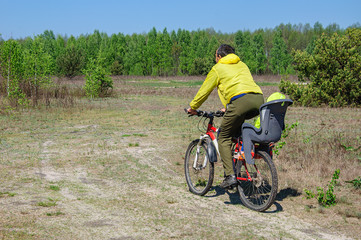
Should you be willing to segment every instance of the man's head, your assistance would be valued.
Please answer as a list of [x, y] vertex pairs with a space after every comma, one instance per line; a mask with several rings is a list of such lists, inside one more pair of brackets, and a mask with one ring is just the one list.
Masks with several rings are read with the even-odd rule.
[[229, 54], [234, 53], [235, 53], [235, 49], [231, 46], [226, 44], [222, 44], [217, 50], [217, 54], [221, 56], [222, 57], [223, 57]]
[[224, 57], [229, 54], [234, 53], [235, 53], [235, 49], [231, 46], [226, 44], [223, 44], [217, 49], [216, 54], [216, 60], [217, 64], [220, 58]]

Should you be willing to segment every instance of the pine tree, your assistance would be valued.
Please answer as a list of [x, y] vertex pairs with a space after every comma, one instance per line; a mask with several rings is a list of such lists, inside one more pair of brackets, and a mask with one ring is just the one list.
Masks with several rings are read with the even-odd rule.
[[172, 70], [173, 75], [177, 75], [178, 71], [179, 73], [180, 58], [180, 54], [182, 49], [178, 39], [178, 37], [175, 31], [173, 30], [171, 34], [171, 38], [172, 44], [171, 53], [173, 61], [173, 72]]
[[80, 48], [77, 47], [73, 44], [69, 44], [64, 50], [58, 57], [56, 63], [59, 70], [59, 74], [71, 78], [79, 74], [84, 66], [86, 65], [85, 62], [85, 56], [84, 51]]
[[51, 56], [51, 64], [50, 66], [51, 74], [55, 74], [56, 72], [56, 59], [58, 56], [56, 49], [56, 40], [53, 31], [46, 30], [46, 31], [38, 37], [43, 41], [43, 51]]
[[172, 64], [171, 48], [172, 50], [172, 42], [166, 28], [165, 28], [162, 33], [158, 35], [158, 40], [160, 47], [158, 50], [159, 54], [159, 74], [157, 75], [163, 75], [168, 76], [171, 72]]
[[153, 27], [151, 31], [148, 33], [147, 38], [147, 42], [144, 61], [145, 59], [146, 63], [146, 75], [158, 75], [158, 67], [160, 59], [159, 53], [158, 50], [160, 46], [159, 47], [159, 42], [157, 38], [158, 33], [155, 27]]
[[99, 97], [106, 96], [109, 94], [109, 90], [113, 88], [113, 83], [112, 79], [109, 75], [109, 73], [102, 65], [103, 60], [100, 58], [96, 59], [98, 60], [90, 59], [89, 58], [89, 62], [86, 68], [83, 72], [84, 72], [86, 81], [84, 87], [85, 92], [87, 97], [90, 98], [95, 98]]
[[127, 49], [125, 53], [124, 60], [125, 58], [125, 65], [124, 63], [125, 70], [128, 75], [136, 75], [141, 76], [145, 75], [146, 65], [146, 63], [144, 57], [146, 46], [146, 40], [144, 35], [140, 35], [134, 34], [131, 36], [127, 36], [126, 39]]
[[124, 35], [119, 33], [118, 35], [114, 34], [111, 36], [110, 43], [110, 51], [112, 54], [112, 61], [110, 66], [110, 70], [112, 75], [122, 75], [124, 72], [124, 53], [126, 45], [125, 43], [125, 39]]
[[255, 34], [253, 38], [254, 50], [256, 65], [255, 73], [257, 74], [261, 74], [264, 73], [267, 67], [267, 60], [264, 49], [264, 44], [263, 35], [260, 33], [256, 34]]
[[257, 68], [256, 53], [257, 49], [256, 49], [252, 39], [251, 33], [249, 31], [245, 32], [238, 31], [236, 34], [235, 38], [236, 46], [236, 52], [244, 63], [247, 65], [252, 73], [256, 72]]
[[191, 55], [191, 36], [189, 31], [185, 30], [178, 30], [179, 41], [181, 46], [180, 60], [180, 64], [179, 66], [180, 70], [180, 74], [185, 75], [189, 74], [189, 72], [190, 66], [192, 62]]
[[288, 53], [286, 44], [282, 36], [281, 30], [278, 30], [273, 40], [273, 46], [271, 50], [270, 66], [271, 70], [274, 74], [286, 74], [287, 70], [291, 63], [292, 59], [291, 55]]

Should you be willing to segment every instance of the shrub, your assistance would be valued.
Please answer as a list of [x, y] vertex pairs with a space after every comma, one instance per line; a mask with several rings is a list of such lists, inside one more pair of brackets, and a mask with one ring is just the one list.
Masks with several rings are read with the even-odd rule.
[[307, 189], [303, 189], [306, 194], [307, 199], [313, 198], [316, 197], [318, 201], [318, 202], [321, 206], [326, 207], [337, 204], [336, 203], [336, 196], [334, 193], [334, 186], [336, 185], [337, 181], [337, 179], [339, 179], [340, 170], [338, 168], [334, 173], [331, 181], [329, 182], [328, 187], [326, 193], [322, 187], [317, 187], [317, 194], [315, 194], [311, 191]]
[[57, 66], [59, 70], [60, 75], [63, 75], [70, 78], [75, 76], [79, 74], [85, 63], [85, 55], [83, 51], [83, 50], [76, 48], [72, 43], [69, 47], [68, 45], [67, 48], [58, 56], [57, 61]]
[[113, 88], [113, 83], [112, 79], [109, 75], [105, 68], [103, 68], [100, 63], [99, 65], [99, 60], [90, 59], [87, 67], [84, 71], [86, 81], [84, 87], [86, 94], [87, 97], [92, 98], [108, 95], [108, 91]]
[[305, 51], [293, 51], [293, 55], [295, 64], [295, 68], [298, 72], [298, 77], [300, 81], [310, 80], [308, 84], [297, 84], [282, 80], [280, 84], [280, 90], [289, 95], [296, 101], [303, 105], [309, 106], [312, 105], [327, 104], [334, 107], [349, 105], [361, 105], [361, 29], [348, 29], [345, 35], [341, 36], [337, 34], [330, 36], [323, 34], [320, 38], [316, 40], [312, 54]]
[[356, 178], [350, 181], [346, 181], [346, 183], [351, 183], [355, 189], [361, 189], [361, 177], [357, 177], [359, 178]]
[[116, 61], [118, 60], [114, 61], [110, 68], [111, 74], [114, 75], [121, 75], [123, 74], [123, 70], [124, 68], [122, 64], [118, 61]]

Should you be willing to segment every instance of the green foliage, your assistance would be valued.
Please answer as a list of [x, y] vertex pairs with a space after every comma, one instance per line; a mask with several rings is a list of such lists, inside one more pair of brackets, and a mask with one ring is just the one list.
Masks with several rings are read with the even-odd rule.
[[60, 187], [56, 185], [50, 185], [49, 188], [54, 191], [60, 191]]
[[139, 147], [139, 143], [129, 143], [128, 146], [131, 147]]
[[42, 201], [37, 203], [38, 206], [45, 207], [52, 207], [57, 205], [57, 201], [54, 199], [50, 198], [49, 197], [47, 201]]
[[318, 201], [318, 202], [321, 206], [326, 207], [331, 206], [336, 204], [336, 196], [334, 193], [334, 188], [337, 183], [337, 181], [339, 178], [340, 173], [340, 169], [336, 169], [334, 173], [331, 181], [329, 182], [328, 187], [326, 193], [323, 187], [317, 187], [317, 194], [315, 194], [311, 191], [307, 189], [304, 189], [305, 195], [306, 193], [306, 198], [309, 199], [316, 197]]
[[57, 66], [59, 70], [60, 75], [63, 75], [70, 78], [75, 76], [79, 74], [84, 66], [85, 64], [85, 55], [82, 49], [79, 48], [72, 44], [69, 44], [65, 49], [59, 56], [57, 59]]
[[355, 143], [353, 143], [359, 146], [357, 147], [349, 146], [348, 144], [344, 143], [343, 142], [344, 139], [340, 133], [340, 143], [341, 147], [342, 147], [347, 151], [357, 152], [358, 151], [361, 149], [361, 136], [357, 136], [356, 139]]
[[283, 148], [286, 144], [285, 139], [286, 138], [289, 136], [290, 131], [298, 126], [298, 122], [291, 124], [291, 126], [288, 126], [288, 124], [286, 124], [285, 128], [282, 133], [280, 141], [277, 144], [274, 149], [274, 154], [278, 155], [279, 154], [279, 150]]
[[172, 70], [174, 58], [172, 56], [173, 51], [176, 51], [176, 49], [172, 49], [174, 44], [171, 39], [171, 37], [166, 28], [161, 32], [157, 32], [154, 27], [148, 34], [146, 39], [146, 43], [141, 46], [145, 48], [144, 49], [145, 53], [143, 55], [144, 59], [143, 60], [145, 68], [144, 75], [161, 76], [166, 76], [172, 74], [173, 70]]
[[93, 60], [95, 59], [90, 59], [87, 67], [84, 71], [86, 81], [85, 84], [84, 88], [86, 93], [86, 96], [90, 98], [94, 98], [102, 96], [106, 96], [109, 92], [108, 91], [113, 88], [113, 83], [112, 78], [109, 77], [109, 74], [105, 68], [100, 64], [102, 60], [101, 59]]
[[193, 59], [193, 62], [190, 69], [190, 74], [193, 75], [206, 75], [209, 71], [210, 69], [207, 63], [207, 59], [205, 58], [197, 58]]
[[8, 196], [9, 197], [13, 197], [17, 194], [16, 193], [8, 192], [0, 192], [0, 198]]
[[53, 32], [54, 31], [45, 30], [43, 34], [40, 35], [36, 38], [42, 42], [42, 46], [44, 53], [46, 53], [49, 55], [50, 59], [49, 65], [49, 69], [52, 73], [52, 74], [56, 73], [56, 68], [57, 70], [56, 64], [56, 60], [60, 52], [57, 46], [56, 38]]
[[291, 55], [288, 52], [286, 44], [282, 36], [282, 32], [280, 31], [281, 30], [277, 31], [275, 36], [273, 40], [273, 46], [271, 50], [270, 66], [271, 70], [274, 74], [286, 74], [291, 73], [290, 66], [292, 59]]
[[259, 33], [255, 35], [254, 36], [253, 40], [254, 46], [254, 53], [255, 57], [256, 65], [255, 69], [251, 69], [252, 73], [260, 74], [264, 73], [267, 67], [267, 58], [265, 54], [263, 34]]
[[[301, 25], [281, 24], [273, 29], [260, 29], [253, 32], [249, 31], [238, 31], [233, 34], [224, 34], [211, 29], [193, 31], [183, 30], [168, 32], [166, 28], [159, 32], [154, 28], [147, 33], [125, 35], [121, 33], [109, 35], [96, 29], [92, 34], [82, 35], [78, 37], [56, 36], [51, 30], [47, 30], [42, 34], [36, 37], [41, 40], [43, 51], [49, 55], [49, 68], [53, 75], [57, 75], [71, 77], [82, 74], [83, 69], [90, 59], [103, 58], [102, 67], [114, 75], [148, 75], [157, 76], [180, 75], [205, 75], [215, 63], [215, 52], [221, 43], [230, 44], [236, 48], [236, 52], [247, 65], [252, 73], [257, 74], [269, 73], [280, 74], [294, 74], [294, 70], [291, 64], [292, 58], [289, 53], [294, 49], [302, 51], [307, 48], [307, 53], [312, 56], [316, 49], [316, 41], [322, 33], [330, 34], [337, 32], [340, 36], [344, 36], [344, 30], [340, 30], [339, 26], [334, 24], [324, 28], [320, 23], [316, 23], [313, 28], [309, 24]], [[31, 50], [32, 41], [30, 37], [16, 41], [25, 49]]]
[[195, 185], [197, 187], [205, 187], [207, 184], [208, 179], [203, 179], [199, 178]]
[[52, 69], [53, 64], [51, 56], [44, 50], [44, 43], [40, 37], [38, 37], [33, 40], [29, 44], [28, 48], [24, 50], [24, 59], [23, 63], [24, 75], [24, 81], [28, 87], [26, 91], [27, 96], [33, 99], [33, 104], [36, 104], [36, 102], [39, 97], [39, 92], [41, 88], [45, 89], [52, 83], [51, 79]]
[[55, 216], [66, 215], [64, 213], [60, 211], [55, 211], [57, 212], [46, 213], [47, 216]]
[[267, 65], [267, 58], [265, 53], [264, 46], [263, 32], [260, 32], [253, 35], [248, 31], [245, 32], [239, 31], [235, 33], [235, 46], [236, 54], [238, 54], [243, 62], [246, 63], [252, 73], [260, 74], [265, 72]]
[[23, 78], [24, 72], [23, 64], [24, 58], [23, 51], [21, 45], [17, 41], [13, 40], [8, 40], [1, 45], [0, 52], [0, 73], [4, 78], [6, 82], [4, 87], [6, 93], [9, 98], [15, 100], [15, 105], [20, 104], [25, 100], [25, 96], [20, 87], [21, 82]]
[[307, 199], [311, 199], [315, 197], [315, 194], [311, 191], [307, 189], [304, 189], [304, 191], [306, 195], [306, 196]]
[[255, 72], [257, 63], [256, 61], [254, 51], [255, 53], [255, 46], [253, 43], [251, 33], [248, 31], [243, 33], [242, 31], [238, 31], [235, 36], [235, 44], [236, 52], [244, 63], [248, 66], [251, 72]]
[[122, 64], [118, 61], [117, 60], [113, 62], [110, 68], [110, 71], [112, 75], [122, 75], [124, 70], [124, 68]]
[[361, 189], [361, 177], [357, 177], [359, 178], [356, 178], [350, 181], [346, 181], [346, 183], [351, 183], [355, 189]]
[[125, 73], [129, 75], [132, 75], [141, 76], [145, 75], [146, 58], [143, 57], [143, 54], [145, 51], [146, 40], [144, 36], [140, 35], [133, 34], [132, 36], [127, 36], [126, 38], [126, 42], [128, 47], [128, 51], [125, 53], [124, 57], [124, 61]]
[[52, 49], [51, 47], [46, 45], [44, 38], [38, 36], [33, 39], [29, 38], [25, 39], [21, 46], [16, 40], [9, 40], [0, 46], [0, 73], [5, 79], [5, 83], [0, 90], [2, 93], [6, 87], [6, 94], [12, 106], [28, 106], [31, 100], [35, 106], [42, 93], [42, 90], [46, 89], [52, 84], [51, 77], [54, 72], [54, 63], [53, 59], [49, 54], [47, 48]]
[[300, 104], [310, 106], [316, 106], [320, 104], [327, 104], [334, 107], [349, 105], [361, 105], [361, 29], [348, 29], [345, 35], [342, 36], [336, 33], [331, 36], [324, 34], [315, 41], [312, 55], [306, 51], [302, 51], [298, 50], [293, 52], [295, 64], [295, 68], [298, 72], [299, 81], [309, 80], [309, 83], [303, 85], [292, 83], [289, 81], [281, 81], [280, 86], [281, 91], [289, 95]]

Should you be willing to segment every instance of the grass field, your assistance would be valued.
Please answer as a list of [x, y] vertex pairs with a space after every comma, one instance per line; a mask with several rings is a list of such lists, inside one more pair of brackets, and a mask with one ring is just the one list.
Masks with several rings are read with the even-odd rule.
[[[285, 144], [274, 158], [279, 174], [279, 193], [274, 206], [267, 213], [257, 213], [243, 207], [236, 192], [225, 192], [217, 186], [222, 179], [222, 165], [218, 162], [213, 190], [206, 197], [198, 197], [188, 191], [183, 174], [184, 155], [188, 144], [200, 134], [196, 126], [199, 119], [187, 117], [183, 111], [197, 91], [204, 78], [136, 78], [114, 77], [114, 88], [111, 98], [88, 100], [77, 96], [82, 90], [83, 78], [60, 81], [74, 95], [58, 99], [51, 99], [50, 105], [14, 111], [5, 110], [5, 100], [0, 98], [0, 137], [0, 239], [232, 239], [358, 239], [361, 234], [361, 189], [346, 182], [361, 176], [361, 108], [309, 108], [292, 106], [287, 113], [286, 124], [298, 123], [283, 140]], [[336, 169], [340, 169], [340, 178], [335, 188], [336, 205], [326, 208], [319, 206], [316, 199], [306, 199], [304, 188], [317, 192], [317, 187], [326, 188]], [[256, 80], [260, 85], [266, 97], [278, 90], [277, 79], [257, 76]], [[203, 106], [203, 110], [215, 110], [222, 108], [215, 91]]]

